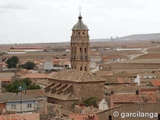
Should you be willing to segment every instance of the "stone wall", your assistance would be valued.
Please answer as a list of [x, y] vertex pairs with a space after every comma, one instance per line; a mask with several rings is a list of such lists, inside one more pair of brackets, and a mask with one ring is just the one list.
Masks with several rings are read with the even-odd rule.
[[70, 101], [57, 99], [52, 98], [48, 97], [48, 102], [50, 103], [62, 105], [62, 108], [67, 110], [71, 110], [73, 106], [73, 103], [78, 101]]
[[79, 83], [73, 84], [73, 93], [80, 99], [78, 100], [83, 100], [88, 98], [91, 97], [95, 96], [96, 97], [101, 98], [99, 99], [103, 98], [104, 93], [102, 89], [103, 89], [104, 85], [103, 83], [94, 83], [90, 82], [92, 83]]

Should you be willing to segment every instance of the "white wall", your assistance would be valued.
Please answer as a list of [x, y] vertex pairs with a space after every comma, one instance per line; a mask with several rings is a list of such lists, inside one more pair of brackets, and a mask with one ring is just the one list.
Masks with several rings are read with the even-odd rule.
[[53, 62], [49, 61], [45, 61], [47, 62], [44, 62], [44, 70], [49, 70], [53, 69]]
[[[23, 103], [22, 101], [22, 105], [20, 102], [14, 102], [12, 103], [7, 103], [6, 106], [6, 111], [14, 111], [19, 112], [23, 111], [21, 112], [35, 111], [36, 109], [36, 103], [32, 102], [25, 102]], [[16, 108], [14, 109], [13, 110], [11, 106], [13, 105], [16, 105]], [[27, 105], [28, 104], [31, 103], [31, 108], [28, 108]]]
[[103, 98], [99, 104], [99, 109], [101, 110], [105, 110], [109, 108], [104, 98]]

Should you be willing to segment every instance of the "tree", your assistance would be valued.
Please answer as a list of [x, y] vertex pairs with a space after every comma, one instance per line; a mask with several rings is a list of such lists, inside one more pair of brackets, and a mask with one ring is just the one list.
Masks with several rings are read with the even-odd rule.
[[19, 90], [20, 92], [19, 87], [20, 85], [23, 91], [24, 90], [28, 90], [41, 89], [41, 87], [40, 86], [35, 84], [36, 83], [32, 83], [32, 81], [28, 78], [24, 78], [26, 79], [17, 80], [13, 81], [15, 82], [9, 83], [5, 86], [5, 91], [8, 92], [12, 92], [17, 93]]
[[19, 58], [15, 56], [13, 56], [7, 60], [6, 63], [8, 64], [8, 68], [16, 68], [17, 63], [19, 62]]
[[82, 101], [84, 102], [82, 104], [85, 106], [93, 106], [91, 105], [96, 106], [96, 101], [97, 103], [98, 99], [97, 97], [92, 97], [88, 98]]
[[26, 63], [21, 65], [21, 67], [26, 69], [29, 70], [34, 69], [35, 66], [34, 62], [31, 62], [30, 61], [26, 62]]

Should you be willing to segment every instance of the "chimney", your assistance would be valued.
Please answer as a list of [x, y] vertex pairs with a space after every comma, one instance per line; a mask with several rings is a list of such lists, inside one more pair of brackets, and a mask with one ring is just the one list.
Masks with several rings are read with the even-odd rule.
[[95, 116], [93, 115], [88, 115], [88, 120], [94, 120]]

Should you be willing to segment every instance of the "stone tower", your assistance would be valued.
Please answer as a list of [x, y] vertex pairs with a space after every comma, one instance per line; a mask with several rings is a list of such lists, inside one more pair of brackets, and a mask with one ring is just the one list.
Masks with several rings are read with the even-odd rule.
[[72, 69], [76, 69], [82, 71], [88, 71], [89, 73], [90, 69], [90, 49], [89, 36], [88, 32], [89, 30], [87, 26], [83, 23], [81, 13], [78, 18], [78, 22], [73, 26], [72, 31], [71, 41], [70, 45], [71, 51], [71, 67]]

